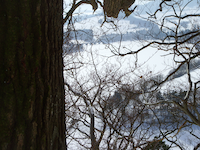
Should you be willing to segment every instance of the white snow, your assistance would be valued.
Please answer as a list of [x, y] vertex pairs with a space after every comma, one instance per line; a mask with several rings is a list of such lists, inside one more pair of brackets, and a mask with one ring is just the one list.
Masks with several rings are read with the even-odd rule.
[[[137, 79], [140, 80], [142, 76], [147, 78], [153, 75], [161, 74], [165, 77], [170, 71], [170, 70], [177, 66], [177, 64], [173, 62], [173, 55], [169, 55], [169, 52], [160, 50], [155, 45], [139, 52], [138, 55], [115, 56], [114, 53], [124, 53], [132, 51], [136, 51], [140, 48], [146, 43], [150, 42], [150, 40], [146, 41], [139, 41], [129, 38], [124, 41], [118, 42], [114, 41], [113, 43], [109, 38], [107, 42], [103, 41], [98, 41], [101, 36], [112, 34], [126, 34], [137, 30], [150, 29], [148, 25], [146, 27], [146, 21], [139, 19], [139, 17], [133, 15], [137, 15], [137, 13], [144, 17], [148, 15], [144, 14], [147, 10], [152, 11], [157, 7], [158, 2], [152, 1], [153, 2], [141, 1], [137, 0], [137, 4], [146, 4], [145, 7], [142, 5], [138, 6], [137, 10], [134, 14], [129, 17], [122, 20], [124, 14], [120, 14], [118, 19], [113, 19], [118, 26], [116, 28], [114, 25], [105, 23], [102, 27], [100, 27], [104, 19], [102, 13], [102, 9], [98, 9], [94, 14], [91, 5], [83, 5], [75, 11], [75, 15], [77, 19], [74, 25], [75, 29], [92, 29], [94, 35], [92, 43], [85, 42], [85, 40], [79, 41], [83, 46], [83, 51], [77, 53], [73, 53], [64, 58], [64, 61], [66, 65], [65, 69], [70, 69], [68, 68], [75, 66], [67, 64], [70, 62], [75, 62], [81, 66], [81, 68], [77, 70], [78, 76], [81, 80], [82, 77], [89, 77], [90, 73], [95, 69], [96, 69], [99, 74], [103, 72], [107, 67], [107, 65], [115, 67], [112, 68], [119, 68], [123, 72], [129, 71], [130, 72], [128, 76], [135, 80]], [[189, 134], [188, 130], [182, 130], [177, 134], [178, 139], [178, 143], [183, 144], [186, 150], [191, 150], [200, 142], [196, 138]], [[189, 83], [185, 82], [187, 79], [187, 75], [185, 75], [166, 83], [163, 87], [164, 89], [167, 88], [173, 90], [182, 87], [187, 87]], [[76, 149], [80, 149], [79, 144], [72, 139], [68, 138], [67, 141], [70, 150]], [[183, 15], [194, 12], [196, 13], [200, 10], [194, 9], [196, 0], [194, 0], [187, 8]], [[200, 67], [191, 73], [192, 79], [194, 82], [200, 79]], [[200, 135], [199, 127], [194, 127], [193, 131], [196, 135]], [[80, 132], [71, 133], [76, 137], [83, 138]], [[89, 133], [89, 129], [84, 126], [83, 124], [79, 124], [79, 126], [83, 126], [81, 129]], [[82, 144], [90, 145], [90, 141], [84, 139]], [[187, 28], [191, 28], [192, 24], [189, 19], [185, 21], [189, 23], [188, 24]], [[68, 79], [68, 74], [64, 71], [64, 76]], [[172, 23], [167, 23], [167, 26], [172, 27]], [[66, 11], [69, 10], [70, 6], [66, 4], [67, 8]], [[175, 147], [171, 150], [176, 150], [180, 148]], [[170, 15], [173, 13], [169, 10], [168, 15]], [[163, 12], [161, 12], [157, 15], [163, 15]], [[184, 5], [187, 1], [186, 0], [182, 2]], [[73, 0], [65, 1], [66, 2], [70, 2]], [[138, 24], [141, 28], [138, 29]], [[96, 66], [94, 69], [94, 63]], [[170, 142], [166, 142], [167, 144]]]

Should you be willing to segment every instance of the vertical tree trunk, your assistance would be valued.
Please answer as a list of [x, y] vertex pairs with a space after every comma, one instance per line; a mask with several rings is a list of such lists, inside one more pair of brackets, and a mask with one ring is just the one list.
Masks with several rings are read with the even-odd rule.
[[62, 0], [4, 0], [0, 2], [0, 83], [0, 150], [61, 150], [66, 149], [65, 140], [65, 129], [64, 98], [63, 69], [62, 54], [62, 35], [63, 31], [62, 24]]
[[95, 125], [94, 112], [90, 110], [90, 131], [91, 145], [91, 150], [99, 150], [99, 147], [96, 140], [95, 133]]

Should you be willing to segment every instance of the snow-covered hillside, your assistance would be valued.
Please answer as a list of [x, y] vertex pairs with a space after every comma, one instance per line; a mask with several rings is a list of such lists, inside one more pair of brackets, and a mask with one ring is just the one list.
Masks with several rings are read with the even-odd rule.
[[[124, 18], [124, 13], [121, 11], [117, 19], [110, 18], [116, 25], [109, 23], [105, 23], [101, 26], [104, 20], [104, 15], [100, 6], [93, 14], [92, 6], [85, 4], [76, 10], [74, 20], [74, 31], [70, 31], [70, 37], [73, 41], [77, 41], [83, 49], [83, 45], [91, 45], [95, 50], [99, 45], [99, 49], [105, 49], [101, 47], [105, 47], [108, 51], [110, 50], [114, 52], [119, 51], [123, 52], [127, 52], [130, 50], [137, 50], [144, 45], [144, 41], [149, 41], [163, 39], [165, 35], [164, 33], [160, 32], [160, 26], [145, 19], [143, 19], [147, 16], [147, 12], [151, 15], [155, 10], [159, 8], [160, 1], [138, 1], [131, 7], [138, 6], [134, 13], [128, 17]], [[142, 51], [139, 55], [139, 60], [140, 64], [146, 63], [153, 71], [158, 71], [161, 67], [160, 71], [163, 72], [165, 69], [165, 75], [171, 71], [176, 64], [169, 64], [172, 57], [166, 57], [167, 53], [159, 51], [154, 47], [147, 50]], [[198, 13], [198, 6], [195, 4], [198, 4], [196, 0], [191, 1], [189, 4], [187, 0], [185, 0], [180, 3], [180, 8], [176, 8], [177, 13], [182, 13], [186, 15], [193, 12]], [[191, 20], [185, 20], [180, 22], [180, 26], [185, 30], [191, 29]], [[170, 14], [169, 15], [173, 14], [172, 10], [168, 10], [165, 6], [162, 11], [163, 12], [158, 12], [158, 16], [165, 14], [165, 15]], [[181, 12], [181, 8], [186, 5], [183, 12], [185, 13]], [[105, 51], [100, 54], [101, 55], [105, 54]], [[67, 29], [65, 26], [65, 32]]]
[[[77, 9], [74, 14], [74, 29], [76, 29], [79, 35], [83, 34], [88, 33], [89, 39], [94, 39], [89, 41], [84, 37], [82, 35], [82, 40], [86, 42], [93, 43], [91, 42], [97, 43], [99, 42], [106, 43], [135, 40], [141, 39], [146, 40], [159, 39], [163, 38], [164, 34], [160, 32], [160, 26], [156, 23], [161, 24], [161, 22], [157, 22], [153, 23], [148, 20], [149, 14], [153, 14], [159, 7], [160, 2], [159, 0], [155, 1], [144, 1], [138, 0], [132, 7], [137, 5], [137, 9], [128, 17], [124, 18], [124, 12], [120, 12], [117, 19], [109, 18], [108, 17], [108, 21], [114, 21], [115, 25], [111, 23], [105, 23], [101, 26], [104, 21], [104, 16], [103, 11], [100, 6], [94, 13], [90, 5], [84, 4]], [[200, 12], [198, 8], [198, 1], [194, 0], [189, 3], [185, 0], [180, 3], [180, 6], [175, 7], [177, 13], [183, 16], [193, 12], [196, 14]], [[184, 30], [193, 28], [191, 26], [198, 22], [191, 23], [191, 19], [186, 19], [180, 22], [180, 29]], [[167, 7], [162, 7], [162, 11], [158, 11], [157, 16], [159, 18], [163, 16], [163, 13], [165, 16], [170, 15], [174, 15], [174, 12]], [[166, 25], [173, 28], [174, 24], [172, 23], [178, 19], [175, 17], [169, 20], [173, 22], [165, 22]], [[73, 36], [73, 39], [80, 38], [77, 36]], [[65, 31], [67, 30], [65, 26]], [[181, 9], [184, 8], [184, 11]], [[86, 31], [91, 30], [88, 32]]]
[[[152, 41], [158, 41], [165, 36], [160, 30], [160, 26], [155, 21], [155, 25], [147, 20], [147, 13], [153, 13], [158, 7], [160, 1], [138, 1], [135, 2], [138, 6], [135, 12], [125, 19], [122, 11], [117, 19], [108, 18], [116, 24], [106, 23], [102, 24], [104, 20], [104, 14], [100, 8], [95, 12], [93, 13], [92, 7], [88, 5], [84, 5], [77, 9], [74, 15], [74, 23], [69, 36], [71, 38], [70, 45], [68, 42], [64, 47], [72, 49], [64, 59], [65, 70], [64, 72], [65, 80], [74, 88], [78, 91], [83, 92], [79, 88], [75, 86], [75, 83], [86, 91], [84, 94], [95, 98], [95, 91], [98, 86], [98, 81], [100, 80], [102, 84], [108, 80], [102, 78], [105, 77], [112, 81], [122, 74], [125, 77], [119, 80], [120, 84], [124, 84], [128, 82], [135, 84], [142, 82], [156, 76], [160, 76], [164, 78], [176, 69], [179, 65], [178, 61], [182, 60], [181, 56], [177, 55], [173, 55], [174, 46], [168, 46], [164, 47], [157, 45], [150, 46], [138, 52], [137, 55], [116, 56], [116, 54], [123, 53], [127, 53], [131, 51], [137, 51]], [[86, 135], [81, 133], [86, 131], [89, 135], [89, 125], [87, 124], [90, 120], [89, 114], [87, 117], [84, 116], [88, 110], [83, 101], [79, 102], [79, 98], [70, 97], [76, 101], [71, 103], [78, 103], [83, 110], [83, 120], [75, 126], [81, 131], [71, 132], [72, 138], [67, 140], [70, 149], [81, 149], [81, 145], [91, 145], [89, 140], [79, 142], [73, 139], [73, 133], [75, 138], [80, 139]], [[199, 136], [200, 130], [198, 126], [194, 126], [175, 132], [169, 136], [171, 140], [177, 140], [177, 143], [184, 147], [187, 150], [191, 150], [199, 143], [199, 139], [191, 134], [195, 133], [194, 135]], [[187, 72], [187, 65], [184, 64], [177, 73], [173, 76], [162, 86], [161, 91], [170, 91], [183, 89], [184, 90], [188, 90], [189, 84]], [[190, 65], [191, 79], [193, 83], [200, 79], [200, 61], [197, 57]], [[193, 12], [198, 13], [198, 4], [196, 0], [192, 0], [187, 6], [182, 13], [179, 8], [176, 9], [177, 13], [181, 13], [185, 15]], [[198, 21], [194, 22], [194, 20], [186, 19], [180, 23], [180, 31], [191, 30], [195, 24], [198, 24]], [[182, 48], [183, 52], [187, 52], [189, 48], [193, 52], [199, 51], [191, 43], [187, 43]], [[118, 83], [117, 83], [107, 87], [104, 94], [111, 95], [114, 93]], [[172, 15], [173, 11], [163, 8], [162, 12], [158, 12], [157, 16], [168, 15]], [[177, 20], [175, 18], [166, 23], [166, 26], [173, 30]], [[185, 0], [180, 2], [181, 8], [189, 1]], [[95, 124], [100, 131], [101, 123]], [[96, 114], [96, 121], [101, 122], [98, 115]], [[181, 149], [177, 146], [170, 149], [174, 150]], [[154, 133], [159, 133], [159, 130], [155, 130]], [[67, 26], [63, 29], [67, 32]], [[100, 108], [96, 108], [94, 114]], [[106, 129], [105, 136], [108, 136]], [[109, 137], [104, 137], [105, 141]], [[102, 148], [105, 143], [101, 143]], [[95, 105], [99, 105], [97, 101]], [[81, 112], [76, 112], [74, 113], [78, 114]], [[111, 73], [115, 74], [112, 77]], [[157, 20], [161, 22], [163, 20]]]

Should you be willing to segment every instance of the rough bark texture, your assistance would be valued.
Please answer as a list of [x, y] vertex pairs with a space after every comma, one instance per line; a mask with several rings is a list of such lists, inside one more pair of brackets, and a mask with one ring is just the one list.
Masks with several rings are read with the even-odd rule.
[[64, 89], [63, 80], [62, 43], [62, 35], [63, 31], [62, 24], [62, 0], [4, 0], [0, 2], [0, 85], [0, 150], [61, 150], [66, 149], [65, 140]]
[[128, 9], [135, 1], [136, 0], [104, 0], [104, 9], [105, 13], [108, 17], [112, 17], [117, 18], [120, 11], [121, 10], [123, 10], [125, 12], [126, 16], [130, 15], [132, 12], [132, 11]]

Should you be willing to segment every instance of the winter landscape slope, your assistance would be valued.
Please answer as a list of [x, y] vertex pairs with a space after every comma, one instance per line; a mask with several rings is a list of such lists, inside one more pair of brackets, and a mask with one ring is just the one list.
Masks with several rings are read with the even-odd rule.
[[[159, 30], [159, 26], [151, 23], [141, 17], [137, 16], [139, 15], [144, 17], [147, 16], [146, 12], [154, 12], [159, 4], [159, 0], [146, 3], [145, 5], [138, 6], [138, 11], [126, 18], [124, 18], [123, 12], [120, 13], [118, 19], [109, 19], [115, 22], [117, 26], [111, 23], [104, 23], [102, 27], [101, 26], [104, 20], [104, 16], [101, 9], [99, 9], [93, 13], [92, 6], [84, 5], [75, 12], [74, 27], [74, 31], [70, 32], [70, 36], [72, 45], [77, 43], [81, 46], [75, 48], [76, 52], [81, 50], [80, 55], [75, 53], [70, 53], [70, 55], [76, 56], [75, 62], [80, 61], [88, 65], [84, 67], [79, 71], [81, 76], [89, 76], [91, 71], [97, 69], [97, 72], [101, 73], [107, 66], [105, 64], [120, 68], [122, 72], [127, 71], [131, 66], [134, 70], [136, 60], [138, 64], [137, 69], [134, 71], [133, 78], [140, 80], [142, 75], [147, 77], [152, 76], [149, 74], [157, 75], [161, 75], [165, 76], [172, 72], [177, 65], [173, 60], [173, 56], [163, 51], [158, 51], [157, 47], [150, 47], [140, 52], [137, 56], [133, 55], [130, 55], [122, 57], [113, 57], [113, 53], [122, 52], [127, 52], [131, 50], [137, 50], [142, 47], [145, 43], [162, 38], [164, 35]], [[176, 90], [182, 88], [187, 89], [188, 84], [186, 73], [186, 66], [184, 66], [174, 75], [173, 80], [171, 80], [162, 87], [165, 89]], [[184, 147], [191, 150], [199, 141], [190, 135], [186, 130], [182, 130], [178, 135], [180, 143], [185, 145]], [[194, 65], [191, 65], [192, 77], [193, 81], [199, 80], [200, 74], [199, 59], [195, 59]], [[191, 24], [190, 20], [186, 20], [181, 23], [182, 30], [191, 29]], [[194, 10], [194, 5], [197, 2], [194, 0], [194, 2], [190, 3], [185, 10], [185, 14]], [[200, 132], [199, 128], [195, 126], [192, 130], [198, 135]], [[71, 149], [75, 148], [77, 146], [72, 144]], [[184, 3], [189, 2], [185, 0], [181, 2]], [[92, 67], [96, 63], [96, 68]], [[95, 53], [95, 59], [92, 58]], [[66, 64], [68, 61], [66, 58], [65, 60]], [[66, 26], [65, 27], [65, 31], [67, 31]], [[160, 12], [158, 15], [162, 15]]]
[[[97, 10], [97, 11], [93, 13], [92, 7], [88, 5], [84, 5], [79, 8], [76, 12], [74, 24], [74, 29], [70, 33], [70, 37], [72, 41], [78, 42], [79, 48], [83, 49], [85, 45], [90, 45], [96, 48], [98, 44], [101, 48], [106, 47], [108, 51], [110, 50], [115, 51], [120, 48], [121, 51], [132, 50], [136, 50], [140, 47], [142, 47], [143, 41], [149, 41], [162, 39], [166, 35], [160, 32], [160, 27], [156, 24], [154, 24], [149, 21], [141, 18], [147, 15], [147, 13], [153, 13], [158, 7], [160, 1], [151, 1], [147, 2], [143, 2], [142, 5], [138, 5], [136, 12], [128, 17], [124, 18], [124, 13], [121, 11], [117, 19], [109, 19], [113, 21], [116, 25], [109, 23], [105, 23], [101, 26], [104, 20], [104, 15], [101, 8]], [[146, 64], [150, 67], [157, 68], [166, 68], [167, 65], [169, 70], [165, 72], [165, 76], [172, 71], [175, 66], [175, 64], [165, 64], [167, 60], [169, 62], [171, 58], [165, 57], [162, 57], [167, 54], [163, 52], [157, 52], [155, 48], [150, 48], [149, 50], [145, 50], [138, 56], [141, 64], [142, 64], [147, 60]], [[190, 3], [187, 6], [184, 10], [185, 15], [195, 9], [196, 2], [195, 0]], [[184, 31], [185, 30], [191, 29], [191, 20], [186, 20], [180, 23]], [[165, 9], [161, 12], [157, 14], [160, 15], [166, 11], [169, 14], [173, 13]], [[192, 71], [199, 69], [199, 63], [193, 67]], [[186, 73], [177, 73], [176, 78], [183, 76]], [[185, 5], [188, 1], [185, 0], [180, 4]], [[141, 1], [136, 1], [136, 4], [140, 4]], [[103, 55], [108, 52], [102, 51]], [[67, 31], [66, 26], [64, 31]], [[176, 12], [179, 12], [178, 8]], [[139, 47], [135, 47], [136, 44]], [[156, 68], [155, 71], [159, 71]], [[159, 60], [159, 64], [157, 63]], [[112, 55], [112, 53], [109, 54]]]

